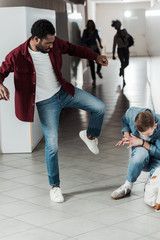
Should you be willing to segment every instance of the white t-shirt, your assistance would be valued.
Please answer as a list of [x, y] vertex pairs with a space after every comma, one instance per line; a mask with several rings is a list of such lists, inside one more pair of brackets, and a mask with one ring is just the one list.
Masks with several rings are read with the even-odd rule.
[[28, 49], [33, 61], [36, 72], [36, 95], [35, 102], [39, 102], [40, 101], [45, 100], [51, 97], [59, 91], [61, 87], [59, 82], [58, 81], [56, 76], [52, 65], [49, 57], [48, 53], [42, 53], [38, 51], [32, 51], [29, 47]]

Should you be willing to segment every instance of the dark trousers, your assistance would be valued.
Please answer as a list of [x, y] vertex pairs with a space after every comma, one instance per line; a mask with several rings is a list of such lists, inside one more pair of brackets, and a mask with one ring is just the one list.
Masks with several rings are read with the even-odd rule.
[[118, 56], [120, 60], [121, 64], [121, 70], [124, 70], [129, 64], [129, 49], [127, 48], [118, 48]]
[[[89, 60], [89, 64], [92, 78], [94, 80], [96, 80], [95, 68], [95, 64], [94, 60]], [[100, 72], [102, 65], [101, 65], [97, 63], [97, 72]], [[95, 51], [95, 52], [100, 54], [99, 49], [98, 49], [96, 50]]]

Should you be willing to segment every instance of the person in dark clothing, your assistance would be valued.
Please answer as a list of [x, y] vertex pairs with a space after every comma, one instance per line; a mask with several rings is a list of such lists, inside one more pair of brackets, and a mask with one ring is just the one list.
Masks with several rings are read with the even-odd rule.
[[[86, 27], [87, 28], [83, 31], [82, 38], [82, 43], [85, 47], [86, 46], [91, 49], [95, 52], [99, 54], [100, 54], [100, 51], [98, 47], [97, 42], [98, 40], [100, 48], [104, 48], [103, 47], [101, 43], [101, 40], [99, 36], [98, 31], [96, 28], [95, 24], [93, 20], [88, 20]], [[94, 60], [89, 60], [89, 64], [91, 72], [91, 74], [93, 81], [92, 85], [95, 86], [96, 82], [95, 65]], [[103, 77], [100, 71], [101, 71], [102, 64], [101, 66], [98, 62], [97, 65], [97, 74], [100, 78], [104, 78]]]
[[116, 59], [115, 54], [116, 46], [118, 46], [117, 50], [119, 61], [120, 59], [121, 65], [119, 75], [123, 77], [123, 88], [126, 85], [124, 77], [124, 70], [129, 64], [129, 56], [128, 39], [129, 35], [126, 30], [127, 29], [122, 29], [121, 31], [121, 22], [118, 20], [113, 20], [111, 26], [115, 28], [117, 31], [117, 32], [114, 37], [113, 42], [113, 52], [112, 50], [113, 56], [113, 60], [115, 60]]

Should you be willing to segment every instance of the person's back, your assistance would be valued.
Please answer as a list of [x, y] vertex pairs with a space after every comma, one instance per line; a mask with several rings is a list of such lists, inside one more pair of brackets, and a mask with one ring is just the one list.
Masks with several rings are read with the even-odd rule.
[[117, 43], [118, 48], [128, 48], [128, 34], [126, 30], [127, 29], [124, 29], [120, 30], [115, 34], [114, 38], [114, 42], [115, 46]]

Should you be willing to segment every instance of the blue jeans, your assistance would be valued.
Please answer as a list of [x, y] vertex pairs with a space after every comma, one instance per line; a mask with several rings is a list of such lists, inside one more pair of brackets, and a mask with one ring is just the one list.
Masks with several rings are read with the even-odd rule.
[[126, 179], [130, 182], [135, 182], [140, 174], [142, 172], [140, 171], [150, 172], [150, 177], [158, 166], [159, 168], [160, 166], [160, 159], [156, 159], [156, 158], [150, 156], [148, 150], [142, 147], [133, 147], [132, 150], [131, 157], [128, 169], [128, 171]]
[[70, 94], [68, 94], [62, 87], [55, 95], [48, 99], [37, 103], [37, 107], [41, 124], [45, 138], [45, 153], [47, 169], [48, 173], [49, 183], [52, 186], [59, 186], [60, 184], [59, 174], [58, 157], [58, 132], [59, 120], [60, 114], [63, 108], [68, 107], [76, 108], [86, 110], [84, 111], [90, 112], [90, 118], [88, 127], [87, 134], [93, 137], [99, 137], [103, 121], [105, 110], [105, 105], [102, 101], [90, 94], [78, 88], [75, 88], [75, 94], [73, 98]]

